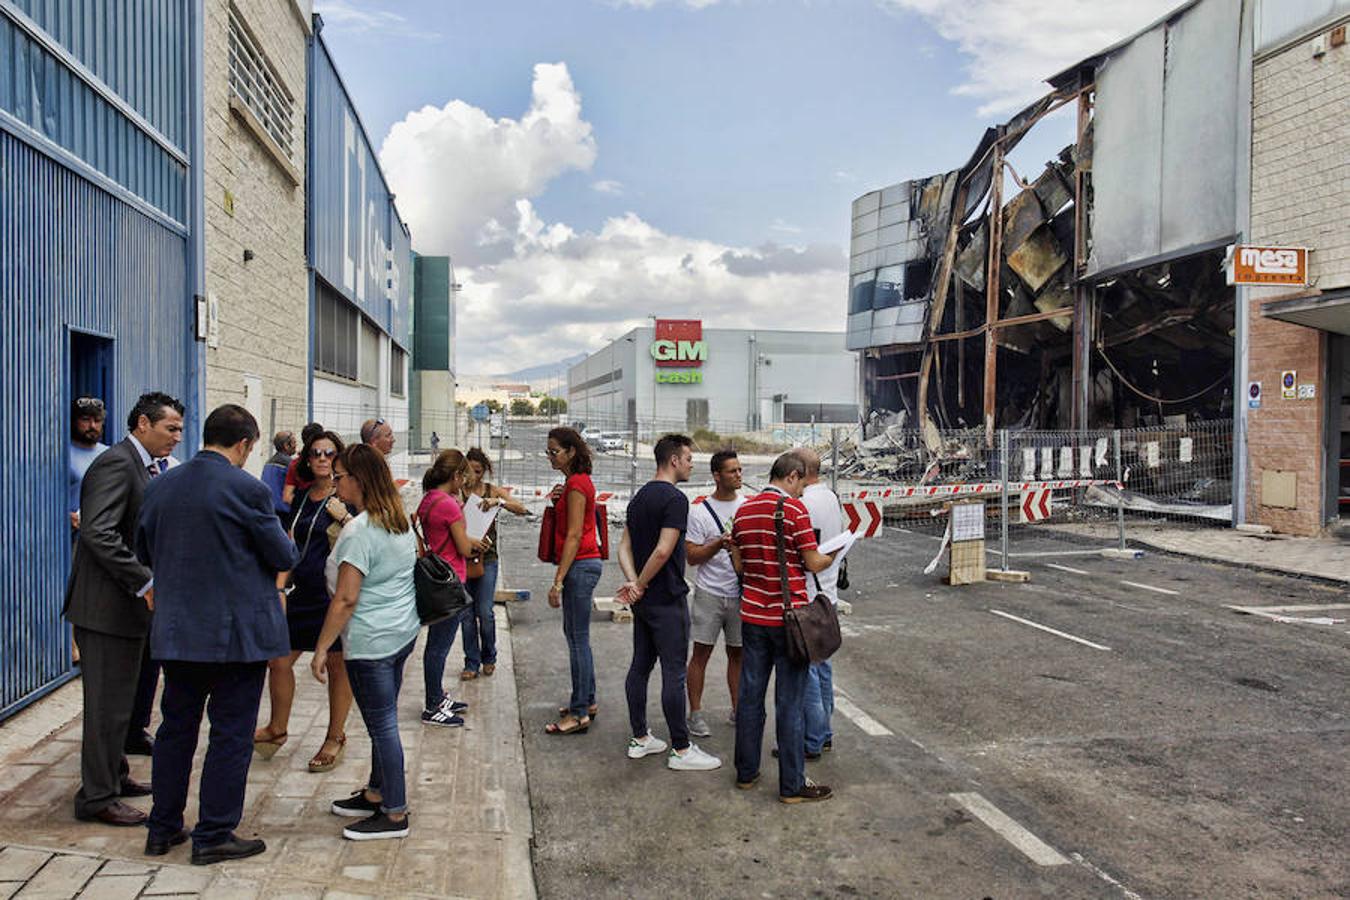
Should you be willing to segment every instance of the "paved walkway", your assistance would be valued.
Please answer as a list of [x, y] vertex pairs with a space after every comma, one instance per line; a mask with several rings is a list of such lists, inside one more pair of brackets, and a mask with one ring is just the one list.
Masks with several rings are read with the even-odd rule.
[[[331, 773], [310, 774], [305, 766], [326, 732], [326, 695], [308, 671], [306, 654], [297, 664], [297, 696], [287, 745], [269, 762], [253, 757], [241, 835], [264, 837], [268, 852], [255, 858], [207, 867], [189, 867], [187, 845], [154, 860], [143, 855], [144, 828], [121, 829], [75, 821], [71, 801], [78, 783], [80, 726], [78, 715], [33, 745], [9, 750], [0, 767], [0, 897], [123, 898], [168, 896], [218, 898], [289, 897], [457, 897], [527, 899], [535, 896], [530, 850], [532, 831], [509, 628], [505, 612], [498, 609], [499, 660], [496, 675], [462, 685], [456, 680], [462, 659], [458, 640], [447, 665], [446, 681], [454, 694], [472, 705], [463, 729], [430, 728], [421, 724], [421, 643], [407, 665], [400, 711], [408, 771], [412, 835], [402, 841], [352, 842], [341, 839], [342, 820], [328, 813], [328, 804], [364, 784], [371, 747], [355, 709], [349, 722], [347, 758]], [[149, 758], [131, 757], [133, 778], [150, 781]], [[193, 822], [196, 800], [189, 802], [188, 821]], [[206, 743], [204, 734], [197, 761], [198, 773]], [[148, 811], [149, 798], [130, 802]], [[6, 724], [0, 734], [13, 741]]]
[[1336, 538], [1309, 538], [1275, 534], [1261, 535], [1220, 528], [1181, 528], [1132, 522], [1126, 532], [1131, 546], [1143, 545], [1165, 551], [1289, 574], [1308, 576], [1350, 584], [1350, 543]]

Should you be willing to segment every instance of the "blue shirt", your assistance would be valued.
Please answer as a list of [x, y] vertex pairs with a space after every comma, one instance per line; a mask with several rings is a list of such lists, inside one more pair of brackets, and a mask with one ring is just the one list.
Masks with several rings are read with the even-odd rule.
[[402, 534], [394, 534], [370, 520], [366, 512], [362, 512], [345, 526], [332, 554], [337, 566], [348, 563], [363, 573], [363, 578], [356, 606], [343, 634], [344, 655], [350, 659], [379, 659], [393, 655], [417, 637], [420, 627], [415, 598], [414, 569], [416, 562], [416, 542], [411, 530]]
[[97, 443], [93, 447], [85, 448], [73, 443], [70, 447], [68, 483], [68, 509], [72, 512], [78, 511], [80, 504], [80, 488], [84, 475], [94, 460], [108, 449], [108, 445]]

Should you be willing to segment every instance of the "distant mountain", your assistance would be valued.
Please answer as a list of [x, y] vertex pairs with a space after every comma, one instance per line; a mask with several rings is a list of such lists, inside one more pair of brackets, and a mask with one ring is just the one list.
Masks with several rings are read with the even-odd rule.
[[571, 367], [587, 358], [587, 354], [581, 353], [576, 355], [551, 363], [531, 367], [507, 373], [492, 376], [494, 381], [531, 383], [564, 376]]

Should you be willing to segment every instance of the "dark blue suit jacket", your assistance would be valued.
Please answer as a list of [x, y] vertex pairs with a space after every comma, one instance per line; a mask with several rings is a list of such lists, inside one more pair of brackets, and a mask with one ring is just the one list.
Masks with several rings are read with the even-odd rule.
[[275, 584], [277, 572], [291, 569], [298, 560], [298, 549], [281, 528], [267, 487], [214, 451], [201, 451], [190, 461], [152, 479], [146, 488], [136, 538], [137, 554], [154, 572], [155, 611], [151, 629], [151, 654], [154, 659], [208, 662], [254, 662], [289, 654], [288, 627]]

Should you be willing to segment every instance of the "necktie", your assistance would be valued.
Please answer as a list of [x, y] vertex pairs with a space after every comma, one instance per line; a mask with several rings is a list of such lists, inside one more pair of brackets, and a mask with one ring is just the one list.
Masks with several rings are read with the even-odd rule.
[[160, 474], [167, 469], [167, 459], [160, 459], [151, 462], [147, 467], [149, 473], [152, 478]]

